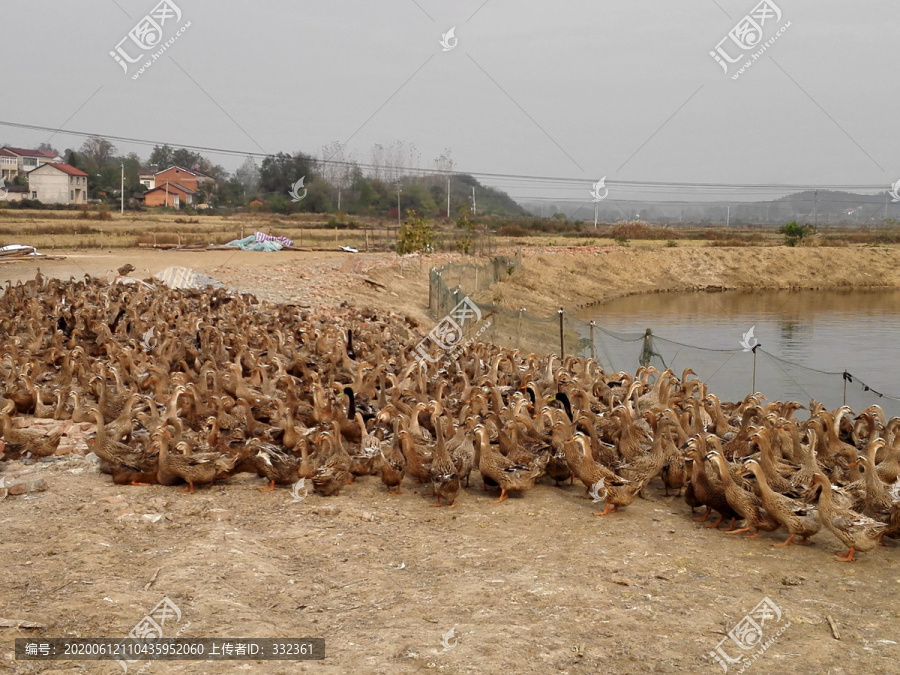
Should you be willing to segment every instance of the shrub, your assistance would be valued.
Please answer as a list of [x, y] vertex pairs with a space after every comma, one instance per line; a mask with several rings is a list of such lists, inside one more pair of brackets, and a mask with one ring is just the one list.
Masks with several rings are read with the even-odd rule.
[[99, 221], [108, 221], [112, 220], [112, 217], [109, 206], [106, 204], [101, 204], [98, 209], [95, 219]]
[[407, 211], [408, 217], [399, 230], [397, 245], [397, 254], [402, 255], [417, 252], [429, 252], [434, 250], [434, 230], [426, 219], [418, 217], [416, 211]]
[[617, 224], [611, 227], [609, 233], [610, 237], [616, 239], [622, 238], [648, 240], [671, 240], [683, 238], [683, 234], [667, 226], [653, 226], [638, 220], [633, 220]]
[[805, 237], [811, 234], [815, 233], [815, 228], [808, 224], [804, 225], [800, 225], [794, 220], [780, 227], [778, 232], [785, 235], [785, 244], [789, 246], [796, 246]]

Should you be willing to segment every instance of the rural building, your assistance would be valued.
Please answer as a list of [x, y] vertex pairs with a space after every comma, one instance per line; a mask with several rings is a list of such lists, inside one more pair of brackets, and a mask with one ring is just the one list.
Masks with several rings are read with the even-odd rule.
[[32, 200], [36, 199], [46, 204], [85, 204], [87, 200], [88, 185], [87, 184], [88, 174], [72, 166], [61, 163], [46, 163], [30, 171], [27, 176]]
[[155, 175], [160, 172], [157, 164], [151, 164], [148, 170], [142, 170], [139, 175], [139, 181], [147, 190], [151, 190], [157, 187]]
[[9, 147], [0, 148], [0, 177], [9, 180], [20, 174], [25, 174], [43, 165], [50, 163], [61, 163], [62, 159], [52, 152]]
[[177, 184], [189, 190], [194, 194], [201, 191], [211, 191], [215, 185], [214, 179], [196, 170], [190, 170], [180, 167], [174, 166], [154, 174], [154, 187], [159, 187], [168, 184]]
[[8, 181], [15, 177], [18, 173], [18, 157], [14, 154], [4, 148], [0, 148], [0, 178]]
[[182, 204], [192, 205], [195, 192], [179, 184], [169, 183], [163, 183], [157, 187], [148, 191], [144, 195], [144, 204], [148, 207], [167, 207], [179, 209]]

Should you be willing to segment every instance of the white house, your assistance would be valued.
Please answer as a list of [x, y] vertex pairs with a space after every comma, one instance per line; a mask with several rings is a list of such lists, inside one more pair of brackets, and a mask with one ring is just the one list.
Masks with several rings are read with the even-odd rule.
[[70, 165], [59, 163], [48, 163], [30, 171], [27, 175], [31, 199], [36, 199], [46, 204], [85, 204], [87, 200], [88, 186], [87, 187], [88, 174]]
[[3, 148], [0, 148], [0, 178], [1, 178], [7, 181], [12, 180], [18, 173], [18, 156], [11, 152]]
[[6, 146], [0, 149], [0, 178], [11, 179], [17, 175], [27, 173], [40, 166], [50, 163], [61, 163], [63, 159], [49, 151], [33, 150]]

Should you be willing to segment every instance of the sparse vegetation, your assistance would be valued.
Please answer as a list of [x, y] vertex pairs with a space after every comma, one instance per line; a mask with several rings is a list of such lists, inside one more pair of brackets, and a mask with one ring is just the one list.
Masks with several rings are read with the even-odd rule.
[[795, 246], [803, 240], [807, 236], [815, 233], [815, 228], [811, 225], [807, 224], [803, 225], [799, 225], [796, 220], [794, 220], [780, 227], [778, 232], [785, 236], [785, 244], [789, 246]]
[[622, 239], [655, 240], [670, 240], [679, 239], [683, 237], [682, 233], [668, 226], [663, 226], [651, 225], [645, 222], [637, 220], [633, 220], [614, 225], [609, 229], [609, 236], [617, 240]]
[[77, 217], [80, 220], [112, 221], [112, 216], [109, 207], [105, 204], [100, 204], [96, 213], [92, 213], [87, 205], [82, 206]]
[[432, 251], [434, 247], [434, 230], [426, 219], [421, 217], [414, 211], [407, 211], [408, 218], [400, 228], [396, 248], [398, 254], [403, 255], [411, 253]]
[[474, 242], [475, 226], [474, 221], [469, 218], [471, 212], [468, 205], [464, 205], [459, 208], [460, 215], [456, 222], [456, 228], [462, 231], [457, 240], [457, 248], [460, 252], [469, 255], [472, 251]]

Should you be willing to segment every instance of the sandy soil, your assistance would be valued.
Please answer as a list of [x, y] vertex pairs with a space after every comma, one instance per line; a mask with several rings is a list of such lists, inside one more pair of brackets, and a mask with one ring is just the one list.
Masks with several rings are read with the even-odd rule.
[[[781, 623], [764, 627], [764, 641], [785, 625], [785, 631], [746, 673], [897, 673], [900, 649], [896, 635], [900, 554], [895, 545], [860, 556], [855, 565], [834, 562], [839, 543], [823, 533], [808, 547], [771, 548], [771, 534], [752, 541], [707, 529], [690, 520], [690, 509], [679, 499], [665, 497], [658, 482], [651, 485], [647, 498], [617, 514], [597, 519], [581, 488], [546, 485], [497, 506], [476, 475], [454, 508], [432, 509], [422, 490], [407, 480], [402, 495], [388, 495], [377, 478], [363, 479], [331, 499], [312, 494], [296, 503], [288, 490], [258, 493], [259, 480], [245, 475], [188, 496], [165, 487], [118, 487], [74, 453], [29, 465], [7, 462], [0, 473], [7, 478], [28, 474], [43, 477], [48, 489], [0, 500], [0, 617], [46, 624], [44, 629], [0, 628], [0, 673], [122, 673], [114, 662], [24, 663], [11, 660], [14, 637], [122, 637], [166, 595], [182, 612], [183, 637], [324, 637], [327, 657], [323, 662], [155, 662], [144, 673], [318, 672], [409, 673], [435, 671], [447, 673], [722, 673], [710, 654], [728, 631], [767, 596], [784, 612]], [[515, 303], [552, 309], [564, 288], [567, 307], [622, 292], [757, 283], [793, 285], [898, 284], [895, 250], [654, 249], [649, 251], [577, 252], [526, 256], [525, 269], [495, 291]], [[328, 254], [189, 254], [138, 251], [41, 262], [43, 274], [97, 274], [130, 261], [141, 271], [185, 263], [244, 289], [300, 304], [342, 301], [406, 311], [425, 320], [427, 272], [437, 258], [406, 264], [401, 279], [396, 257]], [[31, 278], [35, 264], [0, 265], [1, 278]], [[583, 282], [574, 288], [570, 269], [576, 269]], [[835, 639], [826, 617], [833, 619], [841, 638]]]

